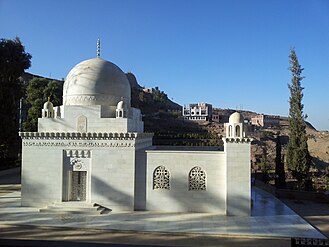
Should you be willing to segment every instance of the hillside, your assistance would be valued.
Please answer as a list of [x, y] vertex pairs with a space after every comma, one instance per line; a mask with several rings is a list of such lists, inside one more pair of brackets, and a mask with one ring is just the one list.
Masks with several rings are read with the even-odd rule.
[[[154, 133], [154, 145], [177, 145], [200, 146], [222, 146], [221, 136], [225, 136], [224, 123], [227, 122], [229, 117], [236, 110], [230, 109], [213, 108], [213, 112], [221, 117], [219, 123], [215, 122], [203, 122], [199, 123], [183, 120], [181, 116], [182, 106], [170, 100], [165, 92], [160, 90], [158, 87], [148, 89], [141, 87], [134, 74], [128, 72], [126, 74], [131, 86], [132, 98], [131, 97], [132, 106], [141, 109], [145, 126], [145, 131]], [[288, 139], [288, 122], [286, 117], [280, 117], [280, 126], [269, 128], [255, 128], [247, 127], [248, 131], [248, 135], [254, 138], [252, 145], [252, 157], [253, 169], [259, 169], [258, 165], [264, 148], [266, 149], [269, 164], [274, 170], [275, 148], [275, 135], [279, 132], [283, 143], [283, 156], [285, 153], [285, 145]], [[313, 158], [314, 166], [319, 170], [324, 171], [329, 165], [329, 132], [317, 132], [310, 123], [307, 123], [307, 132], [309, 136], [309, 150]], [[258, 115], [255, 111], [238, 111], [243, 115], [246, 120], [250, 120], [252, 116]], [[26, 73], [21, 77], [25, 84], [34, 77], [42, 77]]]

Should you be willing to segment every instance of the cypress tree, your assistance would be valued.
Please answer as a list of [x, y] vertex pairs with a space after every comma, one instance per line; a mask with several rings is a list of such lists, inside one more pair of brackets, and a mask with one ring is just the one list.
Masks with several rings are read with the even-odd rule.
[[287, 148], [287, 168], [291, 171], [292, 175], [297, 181], [298, 185], [298, 189], [303, 189], [305, 180], [308, 175], [310, 167], [311, 159], [308, 149], [307, 139], [306, 128], [305, 120], [307, 116], [303, 114], [303, 109], [304, 105], [302, 103], [303, 94], [302, 92], [304, 88], [300, 85], [304, 77], [300, 75], [304, 69], [303, 69], [299, 63], [295, 50], [292, 48], [289, 56], [290, 60], [290, 65], [289, 69], [292, 75], [291, 82], [288, 86], [290, 91], [290, 97], [289, 101], [290, 105], [289, 114], [289, 142]]
[[275, 140], [276, 144], [276, 148], [275, 167], [275, 172], [276, 176], [275, 181], [275, 186], [278, 188], [284, 188], [286, 184], [285, 179], [285, 174], [284, 165], [282, 161], [282, 145], [280, 135], [278, 132]]

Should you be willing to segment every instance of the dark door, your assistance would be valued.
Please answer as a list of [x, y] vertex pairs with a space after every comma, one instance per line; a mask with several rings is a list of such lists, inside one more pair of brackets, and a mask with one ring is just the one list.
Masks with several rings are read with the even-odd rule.
[[85, 171], [73, 171], [72, 174], [72, 184], [70, 200], [73, 201], [85, 201], [86, 199], [86, 178], [87, 172]]

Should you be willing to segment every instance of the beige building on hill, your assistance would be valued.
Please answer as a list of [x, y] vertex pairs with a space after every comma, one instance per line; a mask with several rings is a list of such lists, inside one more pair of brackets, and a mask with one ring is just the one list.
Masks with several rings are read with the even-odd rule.
[[251, 117], [251, 124], [255, 126], [268, 127], [272, 127], [279, 126], [280, 118], [278, 117], [268, 116], [263, 114], [259, 114], [261, 115], [258, 115]]
[[[141, 110], [131, 107], [131, 95], [129, 83], [121, 69], [112, 63], [98, 57], [78, 63], [69, 73], [64, 83], [63, 96], [63, 105], [55, 106], [49, 101], [45, 103], [42, 112], [42, 117], [38, 119], [38, 132], [21, 132], [22, 144], [22, 206], [45, 208], [60, 205], [64, 208], [74, 202], [76, 206], [101, 205], [115, 211], [126, 211], [143, 210], [169, 212], [209, 212], [227, 215], [249, 215], [251, 207], [250, 154], [250, 139], [245, 137], [243, 119], [239, 113], [232, 114], [226, 126], [226, 136], [223, 140], [225, 148], [213, 147], [157, 147], [152, 145], [153, 134], [144, 132]], [[196, 116], [209, 116], [212, 107], [206, 104], [194, 108]]]

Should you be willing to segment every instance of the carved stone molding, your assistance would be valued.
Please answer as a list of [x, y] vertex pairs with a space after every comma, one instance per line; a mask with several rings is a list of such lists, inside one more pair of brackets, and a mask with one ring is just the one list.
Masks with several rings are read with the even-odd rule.
[[111, 101], [113, 97], [112, 96], [104, 95], [86, 95], [80, 96], [82, 95], [76, 96], [68, 95], [64, 95], [64, 99], [65, 105], [75, 104], [78, 102], [91, 102], [89, 101], [97, 102], [101, 101], [102, 102], [106, 102]]
[[88, 148], [95, 147], [100, 148], [121, 147], [135, 147], [135, 144], [131, 142], [88, 142], [80, 141], [74, 142], [46, 141], [39, 141], [33, 140], [29, 141], [27, 140], [23, 140], [22, 144], [24, 145], [22, 146], [32, 147], [30, 146], [43, 147], [77, 147], [82, 148], [86, 147]]
[[123, 133], [113, 133], [105, 132], [93, 133], [89, 132], [85, 133], [77, 132], [19, 132], [20, 137], [23, 139], [43, 139], [66, 140], [130, 140], [139, 139], [152, 138], [154, 134], [150, 133], [139, 133], [135, 132]]

